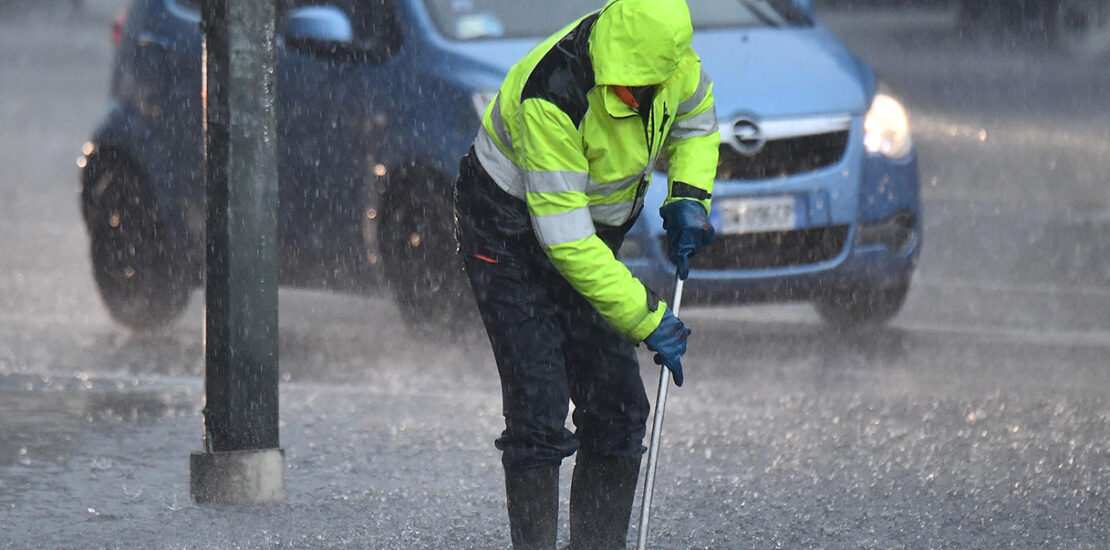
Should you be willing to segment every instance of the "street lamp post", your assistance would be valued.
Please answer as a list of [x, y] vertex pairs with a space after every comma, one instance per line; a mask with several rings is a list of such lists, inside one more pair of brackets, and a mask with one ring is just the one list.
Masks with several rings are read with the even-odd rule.
[[248, 503], [281, 501], [284, 497], [284, 459], [278, 435], [278, 315], [276, 252], [277, 168], [274, 76], [275, 54], [275, 0], [203, 0], [201, 22], [204, 33], [204, 111], [207, 208], [206, 241], [206, 274], [204, 451], [191, 456], [191, 494], [197, 502]]

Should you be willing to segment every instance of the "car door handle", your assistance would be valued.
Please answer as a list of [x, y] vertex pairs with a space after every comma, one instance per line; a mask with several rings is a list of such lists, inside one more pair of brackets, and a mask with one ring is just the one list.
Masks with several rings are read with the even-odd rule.
[[169, 47], [169, 39], [162, 36], [147, 32], [142, 32], [137, 38], [137, 45], [142, 48], [146, 49], [167, 50]]

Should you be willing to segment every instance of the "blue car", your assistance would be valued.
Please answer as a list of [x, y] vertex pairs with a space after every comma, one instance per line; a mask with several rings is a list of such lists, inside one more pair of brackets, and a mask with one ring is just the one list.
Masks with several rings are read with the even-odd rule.
[[[443, 326], [472, 314], [468, 288], [456, 258], [450, 193], [460, 160], [476, 134], [482, 112], [509, 67], [544, 36], [603, 3], [596, 0], [285, 0], [279, 3], [277, 74], [279, 209], [279, 279], [283, 285], [365, 292], [389, 289], [406, 321], [415, 326]], [[814, 20], [808, 0], [688, 0], [696, 29], [693, 45], [714, 82], [722, 142], [711, 218], [719, 239], [693, 259], [685, 301], [708, 305], [777, 300], [810, 300], [831, 324], [846, 326], [886, 321], [898, 312], [907, 293], [921, 245], [921, 220], [916, 159], [903, 107], [866, 66]], [[109, 104], [81, 157], [81, 203], [89, 235], [93, 275], [106, 307], [119, 323], [142, 330], [176, 320], [204, 276], [204, 205], [202, 59], [199, 0], [134, 0], [112, 30], [117, 44]], [[664, 295], [673, 278], [658, 213], [666, 185], [650, 187], [646, 206], [619, 254], [633, 272]], [[665, 159], [661, 159], [656, 178], [665, 182]]]

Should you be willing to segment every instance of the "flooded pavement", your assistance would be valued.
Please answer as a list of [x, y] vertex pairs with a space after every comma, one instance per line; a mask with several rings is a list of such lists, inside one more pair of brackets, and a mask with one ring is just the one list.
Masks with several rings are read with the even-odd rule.
[[[1110, 504], [1110, 253], [1109, 114], [1096, 100], [1110, 94], [1107, 71], [1077, 66], [1044, 49], [1004, 47], [958, 37], [945, 13], [912, 11], [828, 13], [828, 22], [905, 95], [918, 132], [926, 219], [926, 250], [904, 311], [885, 329], [851, 334], [831, 333], [807, 304], [684, 309], [693, 330], [684, 387], [671, 390], [652, 518], [653, 549], [802, 548], [1107, 548]], [[197, 292], [183, 319], [158, 333], [134, 334], [112, 323], [96, 297], [77, 202], [75, 160], [105, 101], [111, 50], [107, 27], [120, 0], [89, 0], [83, 19], [48, 10], [0, 15], [0, 141], [0, 213], [5, 221], [0, 246], [0, 548], [509, 548], [498, 452], [491, 445], [501, 428], [499, 387], [484, 335], [471, 333], [456, 341], [430, 340], [405, 330], [387, 299], [282, 289], [281, 294], [281, 444], [285, 452], [287, 497], [281, 504], [262, 506], [195, 505], [189, 495], [189, 454], [203, 449], [203, 297]], [[642, 373], [652, 395], [658, 372], [644, 353]], [[564, 506], [572, 460], [562, 468]]]
[[[721, 321], [704, 314], [691, 321], [701, 329], [688, 363], [694, 378], [670, 397], [653, 519], [653, 548], [815, 548], [966, 547], [1104, 548], [1110, 449], [1103, 436], [1110, 427], [1102, 349], [991, 342], [974, 335], [931, 336], [897, 329], [848, 342], [828, 336], [818, 325], [788, 321]], [[54, 380], [8, 374], [2, 377], [4, 453], [0, 521], [13, 528], [9, 547], [108, 548], [507, 548], [498, 454], [490, 440], [500, 431], [499, 398], [488, 356], [480, 346], [453, 346], [449, 353], [367, 353], [354, 335], [328, 338], [329, 363], [291, 359], [283, 367], [281, 440], [286, 454], [287, 500], [270, 506], [197, 506], [188, 498], [188, 454], [200, 450], [202, 383], [200, 376], [77, 374]], [[361, 357], [361, 375], [338, 365]], [[569, 480], [569, 463], [563, 468], [564, 500]], [[654, 380], [655, 369], [644, 368], [645, 379]], [[327, 303], [329, 296], [306, 296]]]

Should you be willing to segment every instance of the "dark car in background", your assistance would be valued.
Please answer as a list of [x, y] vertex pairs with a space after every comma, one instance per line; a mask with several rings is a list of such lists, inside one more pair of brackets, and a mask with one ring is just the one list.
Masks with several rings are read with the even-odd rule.
[[[281, 284], [356, 292], [389, 289], [407, 323], [435, 327], [469, 314], [469, 293], [456, 258], [450, 195], [459, 160], [476, 134], [482, 112], [510, 66], [546, 34], [604, 3], [600, 0], [334, 0], [280, 1], [276, 74], [279, 195], [279, 277]], [[711, 218], [720, 240], [694, 259], [686, 287], [689, 303], [709, 305], [768, 300], [810, 300], [833, 325], [885, 322], [902, 307], [921, 248], [921, 224], [917, 166], [905, 109], [868, 67], [814, 20], [808, 0], [688, 0], [696, 30], [693, 45], [713, 79], [722, 142]], [[94, 276], [106, 307], [117, 321], [137, 329], [165, 324], [179, 315], [204, 277], [204, 191], [199, 0], [135, 0], [118, 22], [110, 103], [81, 157], [82, 205], [89, 233]], [[666, 258], [659, 215], [666, 185], [650, 186], [642, 212], [619, 255], [636, 275], [663, 294], [675, 271]]]
[[1050, 45], [1079, 59], [1094, 59], [1110, 55], [1110, 0], [816, 0], [822, 8], [841, 9], [895, 9], [906, 8], [940, 10], [953, 10], [957, 24], [966, 36], [991, 35], [1012, 44], [1019, 43]]
[[956, 0], [959, 22], [967, 31], [986, 29], [1008, 33], [1025, 40], [1045, 41], [1059, 46], [1062, 50], [1082, 58], [1095, 58], [1110, 55], [1110, 0]]

